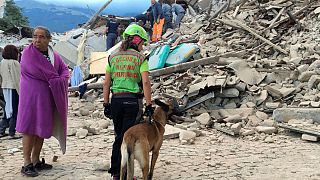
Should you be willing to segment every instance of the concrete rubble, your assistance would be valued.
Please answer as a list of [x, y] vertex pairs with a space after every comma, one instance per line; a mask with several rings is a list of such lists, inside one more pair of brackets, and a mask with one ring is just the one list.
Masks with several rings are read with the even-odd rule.
[[[319, 18], [318, 5], [312, 2], [306, 4], [298, 2], [285, 2], [271, 1], [259, 5], [260, 9], [256, 9], [257, 5], [253, 0], [243, 4], [231, 3], [228, 9], [220, 13], [218, 17], [211, 19], [205, 17], [207, 12], [199, 10], [195, 15], [187, 14], [179, 30], [170, 32], [164, 35], [164, 44], [176, 45], [183, 43], [197, 43], [200, 48], [200, 56], [193, 57], [184, 63], [151, 71], [153, 96], [175, 98], [182, 107], [208, 93], [214, 92], [214, 97], [184, 112], [183, 118], [176, 119], [169, 122], [172, 126], [167, 125], [168, 134], [164, 136], [168, 138], [180, 138], [180, 143], [193, 143], [195, 137], [189, 125], [196, 122], [196, 129], [202, 131], [208, 128], [215, 128], [234, 136], [254, 136], [258, 133], [268, 135], [262, 139], [268, 143], [274, 142], [272, 135], [278, 133], [280, 129], [275, 121], [281, 121], [290, 115], [289, 119], [300, 118], [314, 119], [315, 125], [318, 120], [316, 115], [317, 109], [320, 105], [319, 101], [320, 83], [319, 59], [320, 49], [318, 45], [319, 39]], [[101, 100], [102, 92], [99, 88], [93, 87], [100, 94], [93, 99]], [[147, 53], [160, 44], [152, 44], [146, 52]], [[297, 22], [289, 18], [288, 12], [294, 15]], [[209, 57], [211, 63], [205, 64], [200, 61], [206, 61]], [[179, 42], [175, 42], [172, 38], [179, 38]], [[282, 10], [290, 6], [286, 13]], [[303, 30], [309, 30], [308, 34]]]
[[[275, 1], [233, 1], [189, 0], [194, 10], [189, 10], [179, 30], [173, 32], [179, 36], [170, 46], [177, 46], [181, 43], [195, 43], [201, 48], [199, 54], [180, 64], [150, 71], [153, 98], [176, 99], [182, 111], [181, 115], [172, 116], [165, 127], [164, 141], [156, 167], [155, 179], [260, 179], [264, 177], [268, 179], [319, 179], [320, 175], [317, 170], [319, 150], [317, 145], [320, 137], [320, 126], [318, 117], [320, 84], [318, 79], [320, 63], [319, 58], [320, 6], [312, 1]], [[104, 76], [100, 74], [96, 77], [86, 80], [87, 90], [80, 100], [77, 87], [69, 87], [68, 122], [68, 150], [66, 155], [61, 156], [57, 142], [52, 138], [44, 144], [44, 154], [50, 163], [52, 155], [53, 170], [42, 172], [44, 178], [67, 179], [71, 177], [77, 179], [110, 179], [108, 172], [114, 136], [112, 121], [104, 116], [102, 84]], [[20, 140], [1, 139], [0, 159], [6, 165], [1, 170], [4, 179], [13, 179], [21, 176], [17, 168], [22, 156], [22, 146]], [[71, 62], [78, 63], [77, 47], [82, 35], [73, 40], [73, 35], [79, 35], [77, 29], [63, 35], [55, 33], [53, 43], [71, 47]], [[32, 41], [29, 37], [21, 39], [17, 36], [0, 33], [0, 51], [6, 44], [13, 43], [21, 48]], [[91, 53], [98, 51], [86, 45], [84, 59], [80, 65], [86, 77], [90, 74]], [[146, 54], [159, 45], [169, 42], [165, 40], [147, 48]], [[94, 31], [93, 38], [105, 38], [96, 30], [88, 30], [88, 34]], [[289, 18], [287, 11], [295, 16], [297, 22]], [[224, 9], [213, 19], [209, 20], [219, 9]], [[70, 37], [64, 42], [60, 42], [62, 37]], [[210, 1], [213, 5], [209, 17]], [[239, 26], [238, 20], [244, 24]], [[211, 93], [208, 98], [203, 97]], [[76, 44], [74, 47], [69, 41]], [[135, 168], [139, 174], [140, 169]]]
[[[214, 128], [233, 136], [265, 136], [264, 141], [270, 143], [275, 142], [272, 136], [280, 131], [276, 123], [286, 124], [295, 118], [304, 123], [303, 119], [313, 119], [313, 124], [300, 123], [299, 128], [311, 128], [318, 132], [319, 117], [317, 117], [320, 97], [320, 7], [316, 1], [278, 1], [272, 0], [267, 2], [247, 1], [233, 1], [214, 3], [216, 1], [200, 1], [196, 3], [189, 2], [190, 6], [179, 30], [171, 31], [165, 34], [162, 42], [148, 46], [144, 54], [149, 55], [154, 48], [168, 43], [172, 49], [184, 43], [197, 45], [201, 51], [194, 52], [186, 61], [179, 64], [150, 71], [152, 83], [153, 98], [168, 97], [176, 99], [181, 107], [186, 107], [187, 103], [192, 102], [209, 93], [213, 92], [215, 96], [198, 105], [185, 111], [182, 117], [168, 122], [165, 138], [179, 138], [181, 143], [194, 143], [197, 136], [207, 129]], [[72, 127], [68, 134], [83, 138], [87, 136], [103, 133], [113, 133], [108, 119], [104, 117], [102, 110], [102, 84], [104, 77], [88, 80], [87, 91], [81, 100], [72, 97], [78, 87], [69, 87], [70, 95], [69, 113], [70, 117], [84, 122], [82, 127]], [[70, 66], [79, 65], [77, 49], [84, 33], [87, 37], [84, 52], [84, 61], [80, 62], [84, 72], [88, 73], [90, 53], [105, 51], [105, 38], [101, 35], [103, 31], [102, 25], [90, 30], [82, 28], [73, 30], [63, 35], [55, 35], [53, 43], [55, 48]], [[17, 39], [0, 34], [1, 44], [22, 42]], [[30, 39], [25, 39], [24, 43], [30, 43]], [[209, 6], [203, 5], [209, 2]], [[302, 139], [313, 139], [305, 137]]]
[[93, 169], [96, 171], [108, 171], [110, 167], [110, 162], [105, 160], [100, 160], [98, 159], [94, 161], [93, 164]]

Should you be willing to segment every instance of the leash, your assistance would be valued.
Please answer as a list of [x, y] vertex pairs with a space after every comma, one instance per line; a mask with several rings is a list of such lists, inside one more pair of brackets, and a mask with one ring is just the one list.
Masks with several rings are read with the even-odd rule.
[[157, 121], [152, 121], [158, 123], [159, 124], [164, 128], [166, 126]]
[[152, 119], [152, 115], [149, 114], [148, 117], [149, 115], [149, 124], [151, 125], [153, 121]]

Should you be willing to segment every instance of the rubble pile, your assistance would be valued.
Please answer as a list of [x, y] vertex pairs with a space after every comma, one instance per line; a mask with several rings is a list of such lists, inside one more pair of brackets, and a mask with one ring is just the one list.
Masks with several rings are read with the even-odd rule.
[[[188, 15], [185, 22], [181, 27], [179, 32], [172, 31], [164, 35], [164, 41], [151, 46], [149, 50], [168, 43], [173, 48], [182, 43], [197, 43], [201, 50], [201, 59], [193, 57], [192, 61], [161, 69], [151, 71], [153, 98], [168, 97], [176, 99], [182, 109], [199, 100], [196, 106], [187, 109], [182, 117], [174, 116], [167, 126], [167, 138], [174, 138], [179, 137], [182, 143], [193, 143], [195, 137], [201, 135], [201, 129], [213, 128], [234, 136], [239, 135], [246, 136], [261, 133], [265, 142], [272, 142], [272, 134], [278, 133], [278, 124], [274, 121], [287, 122], [294, 117], [284, 120], [278, 120], [275, 116], [271, 118], [271, 113], [275, 110], [284, 110], [290, 108], [299, 115], [300, 108], [314, 108], [314, 113], [306, 112], [302, 114], [304, 121], [310, 121], [318, 113], [320, 89], [319, 60], [319, 5], [288, 1], [282, 3], [278, 1], [271, 1], [264, 4], [255, 4], [251, 2], [235, 9], [223, 12], [218, 18], [208, 21], [205, 14], [199, 14], [194, 16]], [[94, 95], [91, 89], [84, 98], [91, 100], [102, 97], [101, 91]], [[318, 121], [308, 125], [308, 127], [313, 126], [317, 131]], [[214, 93], [213, 97], [200, 99], [210, 93]], [[279, 111], [278, 116], [283, 117], [283, 113]], [[296, 20], [288, 18], [294, 16]]]
[[[189, 24], [183, 24], [180, 30], [183, 39], [196, 39], [201, 47], [201, 57], [220, 57], [216, 62], [210, 65], [193, 67], [182, 73], [169, 74], [154, 79], [153, 88], [155, 94], [159, 95], [164, 94], [181, 100], [182, 104], [189, 100], [196, 99], [209, 92], [214, 92], [215, 97], [206, 101], [201, 105], [188, 111], [187, 116], [192, 119], [207, 127], [214, 122], [214, 127], [231, 135], [250, 135], [256, 132], [270, 134], [277, 132], [276, 124], [269, 115], [277, 108], [292, 108], [297, 112], [297, 108], [308, 107], [319, 108], [319, 97], [319, 52], [319, 6], [311, 3], [287, 1], [270, 1], [266, 3], [257, 5], [250, 3], [234, 10], [222, 13], [219, 18], [207, 20], [205, 14], [196, 15]], [[252, 109], [250, 113], [242, 114], [241, 109], [247, 112], [248, 108]], [[202, 118], [204, 114], [209, 114], [210, 119]], [[307, 120], [316, 118], [315, 115], [307, 117], [311, 119], [301, 118]], [[225, 113], [226, 108], [233, 113]], [[313, 124], [317, 129], [317, 123]]]
[[[167, 128], [165, 137], [171, 138], [179, 137], [182, 143], [193, 143], [195, 137], [202, 135], [201, 130], [208, 128], [214, 128], [233, 136], [241, 135], [245, 136], [254, 135], [260, 133], [265, 139], [271, 136], [279, 131], [278, 126], [299, 132], [304, 132], [308, 131], [307, 135], [317, 135], [320, 119], [317, 118], [320, 94], [320, 5], [314, 1], [279, 0], [261, 1], [202, 1], [189, 7], [179, 30], [169, 30], [164, 34], [161, 42], [150, 44], [144, 53], [149, 57], [153, 55], [152, 51], [162, 46], [168, 46], [172, 53], [180, 44], [188, 44], [196, 47], [192, 53], [181, 54], [186, 58], [178, 64], [170, 64], [166, 67], [150, 70], [153, 98], [172, 98], [176, 100], [184, 116], [173, 116]], [[105, 37], [101, 35], [105, 28], [103, 25], [93, 30], [83, 28], [75, 29], [63, 35], [54, 34], [53, 46], [70, 66], [80, 65], [86, 78], [91, 74], [97, 74], [91, 68], [95, 64], [96, 68], [103, 68], [109, 52], [105, 52]], [[80, 126], [74, 125], [70, 130], [69, 135], [75, 135], [79, 138], [101, 133], [111, 133], [107, 119], [102, 115], [102, 89], [103, 76], [85, 81], [88, 90], [80, 102], [74, 98], [70, 98], [70, 118], [83, 122]], [[19, 42], [16, 38], [7, 38], [0, 33], [1, 43], [5, 44]], [[75, 96], [80, 87], [69, 87], [70, 96]], [[298, 117], [301, 122], [296, 124], [289, 123]], [[30, 43], [30, 39], [24, 38], [22, 44]], [[91, 57], [93, 53], [97, 53], [95, 59]], [[109, 51], [115, 51], [117, 46]]]
[[[12, 34], [14, 35], [7, 35], [0, 33], [0, 55], [3, 49], [6, 45], [10, 44], [14, 45], [20, 49], [23, 49], [25, 44], [29, 44], [32, 40], [27, 38], [20, 39], [20, 36], [18, 35]], [[2, 59], [2, 55], [0, 58], [1, 59]]]
[[69, 103], [69, 112], [68, 116], [70, 120], [69, 123], [68, 131], [67, 135], [70, 136], [75, 136], [80, 139], [82, 139], [86, 137], [91, 135], [95, 135], [107, 133], [111, 134], [113, 131], [107, 128], [110, 128], [110, 123], [111, 121], [106, 118], [101, 110], [102, 108], [102, 104], [98, 101], [91, 101], [83, 100], [79, 101], [79, 100], [74, 98], [70, 98]]

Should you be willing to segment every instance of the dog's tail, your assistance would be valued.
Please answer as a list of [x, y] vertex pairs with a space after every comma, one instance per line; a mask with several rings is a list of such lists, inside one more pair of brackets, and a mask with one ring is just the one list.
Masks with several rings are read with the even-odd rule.
[[133, 147], [134, 143], [131, 143], [127, 144], [124, 140], [121, 146], [121, 167], [120, 176], [120, 180], [124, 180], [127, 173], [127, 179], [133, 179], [134, 173], [134, 160]]
[[127, 171], [127, 167], [128, 157], [127, 145], [124, 140], [121, 146], [121, 165], [120, 169], [121, 167], [120, 174], [120, 180], [125, 180], [125, 175]]

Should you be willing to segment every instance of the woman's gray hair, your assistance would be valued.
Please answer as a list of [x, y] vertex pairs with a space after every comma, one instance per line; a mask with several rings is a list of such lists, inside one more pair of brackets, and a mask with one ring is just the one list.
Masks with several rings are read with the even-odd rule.
[[52, 37], [50, 32], [48, 28], [43, 26], [38, 26], [34, 28], [33, 32], [38, 29], [46, 31], [45, 32], [45, 34], [48, 39], [51, 39]]

